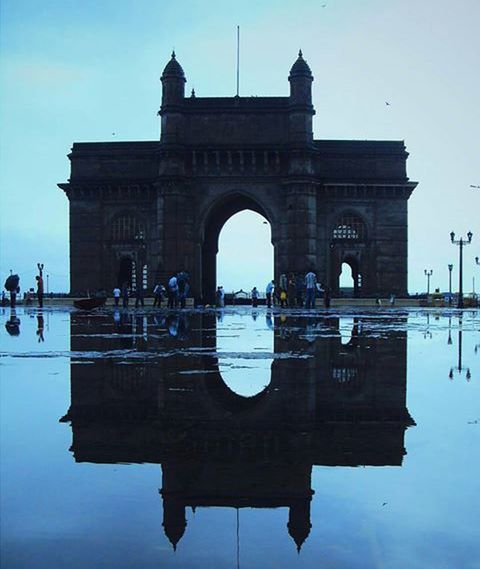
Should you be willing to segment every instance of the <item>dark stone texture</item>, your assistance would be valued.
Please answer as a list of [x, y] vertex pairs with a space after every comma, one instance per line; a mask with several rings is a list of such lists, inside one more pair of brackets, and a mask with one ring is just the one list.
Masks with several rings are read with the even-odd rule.
[[[244, 209], [251, 209], [263, 215], [271, 223], [275, 279], [283, 272], [316, 270], [318, 277], [338, 295], [341, 264], [346, 261], [359, 278], [355, 291], [359, 296], [407, 295], [407, 201], [416, 184], [406, 176], [407, 153], [403, 141], [359, 141], [313, 140], [311, 90], [313, 78], [301, 55], [289, 75], [290, 97], [184, 97], [184, 71], [173, 56], [162, 76], [161, 137], [159, 142], [74, 143], [70, 156], [71, 176], [68, 183], [59, 184], [70, 200], [71, 292], [76, 294], [100, 288], [109, 290], [118, 283], [120, 260], [125, 257], [134, 262], [136, 271], [145, 275], [144, 283], [150, 290], [155, 282], [164, 282], [182, 267], [191, 274], [192, 293], [196, 298], [211, 302], [216, 283], [216, 259], [219, 232], [229, 217]], [[333, 229], [346, 213], [360, 218], [366, 228], [363, 239], [333, 239]], [[143, 228], [137, 235], [113, 236], [111, 227], [125, 217]]]

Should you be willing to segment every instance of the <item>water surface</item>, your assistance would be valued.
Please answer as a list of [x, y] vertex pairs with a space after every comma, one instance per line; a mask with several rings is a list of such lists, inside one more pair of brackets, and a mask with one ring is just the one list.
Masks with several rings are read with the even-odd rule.
[[480, 320], [479, 311], [394, 310], [270, 311], [245, 308], [205, 311], [164, 312], [107, 310], [94, 315], [59, 309], [20, 309], [0, 312], [1, 400], [1, 568], [93, 568], [292, 567], [393, 568], [479, 568], [479, 564]]

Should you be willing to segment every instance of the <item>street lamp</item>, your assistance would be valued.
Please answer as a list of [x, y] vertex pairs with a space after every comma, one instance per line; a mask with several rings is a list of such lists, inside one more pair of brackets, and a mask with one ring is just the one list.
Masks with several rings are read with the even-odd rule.
[[470, 244], [472, 240], [473, 233], [470, 230], [467, 234], [467, 240], [465, 240], [461, 237], [459, 240], [455, 240], [455, 233], [452, 231], [450, 234], [452, 244], [459, 245], [460, 248], [459, 253], [459, 291], [457, 308], [463, 308], [463, 246]]
[[429, 295], [430, 287], [430, 277], [432, 276], [433, 272], [433, 270], [426, 270], [425, 268], [424, 273], [427, 278], [427, 296]]
[[451, 305], [452, 301], [452, 276], [453, 264], [448, 264], [449, 276], [449, 301], [448, 299], [449, 305]]

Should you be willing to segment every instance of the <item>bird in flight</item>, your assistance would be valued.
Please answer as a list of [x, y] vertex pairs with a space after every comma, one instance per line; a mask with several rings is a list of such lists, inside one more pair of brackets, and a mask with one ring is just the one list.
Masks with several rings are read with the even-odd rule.
[[387, 101], [385, 101], [385, 105], [388, 106], [390, 106], [390, 103]]
[[471, 183], [470, 187], [473, 188], [480, 189], [480, 185], [472, 185]]

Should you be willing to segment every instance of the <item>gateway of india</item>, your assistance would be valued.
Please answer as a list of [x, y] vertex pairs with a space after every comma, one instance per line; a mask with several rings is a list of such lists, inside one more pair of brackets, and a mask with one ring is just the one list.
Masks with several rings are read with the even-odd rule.
[[270, 223], [274, 257], [274, 281], [283, 273], [305, 273], [312, 268], [334, 295], [339, 294], [339, 278], [344, 262], [351, 267], [355, 296], [407, 295], [407, 200], [418, 183], [410, 181], [406, 173], [407, 152], [403, 141], [315, 140], [313, 136], [312, 73], [301, 51], [289, 72], [290, 95], [278, 97], [207, 97], [185, 96], [185, 74], [174, 53], [162, 73], [161, 132], [160, 141], [75, 143], [70, 154], [71, 170], [70, 181], [58, 185], [67, 195], [70, 205], [70, 270], [72, 295], [102, 289], [108, 291], [123, 283], [151, 290], [155, 283], [166, 283], [172, 275], [182, 270], [190, 274], [191, 294], [198, 301], [211, 302], [216, 288], [216, 258], [220, 230], [230, 217], [246, 208], [259, 213]]

